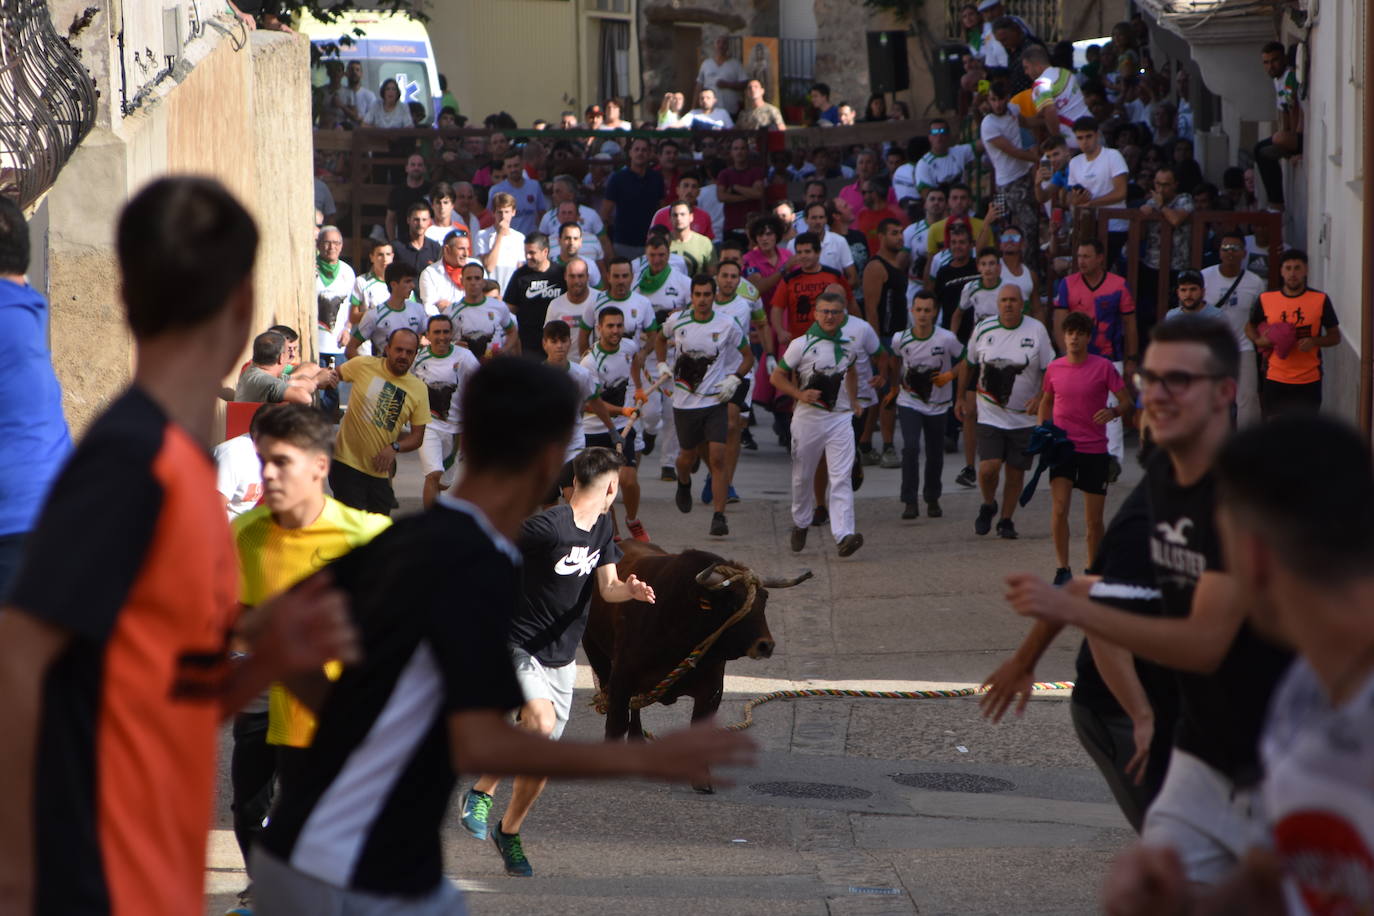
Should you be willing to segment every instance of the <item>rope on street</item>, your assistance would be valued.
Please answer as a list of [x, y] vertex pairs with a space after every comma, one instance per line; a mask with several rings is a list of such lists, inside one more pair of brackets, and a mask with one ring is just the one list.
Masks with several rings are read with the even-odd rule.
[[[896, 699], [929, 699], [966, 697], [986, 693], [989, 689], [985, 687], [908, 691], [883, 691], [821, 688], [798, 690], [780, 690], [761, 695], [747, 702], [743, 711], [744, 719], [728, 726], [727, 730], [745, 730], [753, 724], [753, 709], [774, 700], [830, 697]], [[1065, 690], [1074, 688], [1073, 682], [1036, 682], [1030, 687], [1034, 691]]]

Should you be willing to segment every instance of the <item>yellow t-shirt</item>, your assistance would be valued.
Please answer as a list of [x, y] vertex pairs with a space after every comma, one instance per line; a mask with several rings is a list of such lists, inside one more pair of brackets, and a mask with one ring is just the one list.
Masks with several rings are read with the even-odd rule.
[[[349, 507], [327, 496], [324, 509], [318, 519], [310, 525], [299, 529], [286, 529], [277, 524], [266, 506], [258, 506], [236, 518], [232, 526], [239, 559], [241, 601], [247, 606], [254, 606], [286, 590], [331, 562], [370, 540], [392, 523], [388, 517]], [[296, 747], [308, 747], [315, 731], [315, 717], [280, 684], [272, 684], [269, 693], [269, 716], [268, 743]], [[337, 679], [343, 669], [338, 662], [330, 662], [324, 670], [331, 680]]]
[[414, 427], [430, 423], [427, 386], [414, 375], [395, 376], [388, 370], [382, 357], [356, 357], [343, 363], [339, 370], [340, 379], [352, 384], [349, 403], [339, 430], [334, 459], [368, 475], [381, 478], [388, 475], [373, 470], [372, 458], [399, 438], [402, 428], [408, 423]]
[[[927, 234], [927, 252], [931, 257], [945, 245], [945, 229], [948, 221], [947, 217], [930, 225]], [[972, 234], [971, 245], [975, 245], [983, 227], [983, 220], [976, 217], [969, 218]]]

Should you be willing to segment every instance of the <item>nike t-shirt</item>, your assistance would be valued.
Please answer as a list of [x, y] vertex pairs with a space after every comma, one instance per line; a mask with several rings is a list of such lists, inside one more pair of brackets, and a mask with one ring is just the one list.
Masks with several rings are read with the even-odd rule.
[[613, 529], [609, 514], [602, 514], [590, 530], [583, 530], [574, 523], [571, 506], [564, 504], [535, 515], [525, 521], [517, 543], [524, 559], [521, 596], [510, 627], [510, 642], [549, 667], [559, 667], [572, 663], [587, 622], [589, 602], [595, 582], [594, 572], [598, 567], [617, 563], [623, 553], [613, 540]]

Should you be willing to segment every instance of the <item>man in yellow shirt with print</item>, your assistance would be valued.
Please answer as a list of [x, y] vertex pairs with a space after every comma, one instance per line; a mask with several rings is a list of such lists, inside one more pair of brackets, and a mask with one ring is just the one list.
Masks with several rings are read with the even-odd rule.
[[[266, 407], [255, 416], [250, 432], [262, 466], [263, 503], [235, 519], [233, 530], [240, 568], [240, 601], [249, 608], [287, 589], [376, 536], [391, 524], [388, 517], [351, 508], [325, 494], [334, 436], [331, 426], [320, 412], [303, 404]], [[266, 711], [252, 706], [234, 722], [235, 745], [232, 764], [234, 828], [244, 859], [270, 805], [274, 779], [279, 768], [292, 766], [301, 749], [309, 747], [315, 728], [314, 716], [280, 683], [270, 686]], [[240, 895], [240, 905], [231, 914], [251, 913], [251, 888]], [[332, 661], [325, 669], [331, 680], [338, 677], [342, 666]]]

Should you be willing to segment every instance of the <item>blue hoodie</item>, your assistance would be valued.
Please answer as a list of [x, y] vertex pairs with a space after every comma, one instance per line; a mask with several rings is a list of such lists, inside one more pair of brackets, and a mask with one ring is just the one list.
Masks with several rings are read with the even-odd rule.
[[69, 457], [72, 445], [62, 409], [61, 392], [52, 364], [47, 341], [48, 307], [42, 295], [29, 286], [0, 279], [0, 365], [0, 470], [0, 537], [32, 530], [51, 484]]

